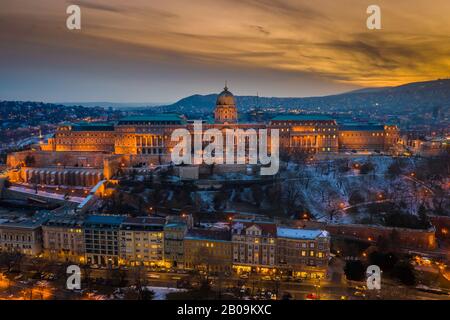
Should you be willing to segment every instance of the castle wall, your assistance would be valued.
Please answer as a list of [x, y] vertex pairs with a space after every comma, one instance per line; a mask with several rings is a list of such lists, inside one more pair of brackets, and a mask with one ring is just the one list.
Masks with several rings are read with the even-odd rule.
[[55, 151], [28, 150], [24, 151], [16, 152], [8, 154], [7, 159], [7, 164], [9, 168], [20, 166], [25, 166], [27, 161], [32, 160], [32, 162], [27, 165], [33, 167], [49, 167], [53, 166], [62, 167], [84, 167], [99, 168], [103, 167], [103, 161], [105, 157], [109, 157], [107, 153], [98, 152], [80, 151], [61, 152]]
[[350, 131], [339, 131], [339, 146], [341, 150], [354, 150], [358, 151], [371, 150], [378, 150], [380, 151], [385, 150], [385, 142], [384, 131]]
[[396, 228], [370, 225], [350, 224], [330, 224], [313, 221], [303, 221], [299, 220], [295, 222], [296, 227], [300, 227], [310, 229], [321, 228], [327, 230], [332, 236], [353, 239], [375, 243], [381, 239], [390, 240], [393, 236], [393, 231], [396, 235], [396, 241], [399, 247], [408, 248], [412, 248], [432, 250], [437, 247], [436, 237], [436, 233], [434, 228], [426, 230], [411, 229], [403, 228]]

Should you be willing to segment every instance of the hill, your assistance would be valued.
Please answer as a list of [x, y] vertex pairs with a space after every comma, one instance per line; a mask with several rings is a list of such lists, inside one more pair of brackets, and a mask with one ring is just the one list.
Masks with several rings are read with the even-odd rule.
[[[343, 113], [348, 112], [357, 113], [371, 111], [381, 114], [402, 115], [411, 112], [432, 112], [436, 108], [450, 108], [450, 79], [441, 79], [432, 81], [412, 83], [395, 87], [373, 88], [368, 88], [341, 94], [320, 97], [292, 98], [242, 96], [236, 96], [236, 102], [240, 112], [247, 112], [257, 106], [262, 109], [277, 108], [281, 111], [292, 110], [300, 110], [311, 112]], [[177, 112], [186, 114], [195, 113], [211, 113], [215, 105], [217, 94], [195, 95], [184, 98], [173, 104], [159, 107], [160, 111], [169, 112]]]

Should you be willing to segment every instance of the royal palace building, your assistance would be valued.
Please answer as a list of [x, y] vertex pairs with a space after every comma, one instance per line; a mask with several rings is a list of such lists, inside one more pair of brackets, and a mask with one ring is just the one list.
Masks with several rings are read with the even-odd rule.
[[[93, 186], [101, 180], [113, 177], [121, 167], [142, 167], [170, 163], [172, 151], [179, 141], [172, 141], [172, 133], [177, 129], [185, 129], [190, 133], [192, 144], [195, 139], [195, 124], [182, 115], [174, 114], [156, 114], [140, 116], [129, 116], [112, 123], [86, 122], [60, 125], [51, 139], [46, 143], [41, 143], [40, 150], [30, 150], [8, 154], [8, 168], [22, 168], [10, 180], [29, 183], [76, 185]], [[368, 123], [363, 124], [347, 123], [340, 123], [331, 116], [319, 114], [288, 114], [276, 116], [267, 122], [251, 123], [242, 123], [238, 121], [238, 111], [233, 94], [226, 88], [218, 95], [214, 112], [214, 121], [201, 121], [202, 130], [216, 129], [224, 133], [227, 129], [249, 131], [267, 130], [268, 136], [276, 129], [279, 135], [280, 152], [302, 151], [311, 154], [331, 154], [343, 151], [353, 151], [388, 152], [393, 149], [399, 139], [399, 132], [397, 126]], [[233, 143], [236, 151], [238, 144], [243, 143], [236, 137]], [[248, 152], [250, 144], [246, 140], [244, 144]], [[268, 138], [270, 152], [270, 139]]]
[[[398, 129], [394, 126], [368, 123], [364, 124], [346, 123], [340, 124], [330, 116], [326, 115], [302, 114], [289, 114], [276, 116], [267, 123], [239, 123], [237, 108], [233, 94], [225, 87], [224, 91], [218, 95], [214, 115], [214, 123], [203, 123], [203, 130], [214, 128], [219, 130], [230, 129], [267, 129], [270, 133], [271, 129], [279, 129], [280, 147], [287, 149], [300, 149], [312, 153], [338, 152], [340, 150], [381, 150], [387, 150], [395, 144], [398, 138]], [[182, 115], [172, 114], [159, 114], [146, 116], [128, 116], [114, 123], [88, 123], [66, 124], [59, 126], [53, 138], [41, 148], [48, 151], [78, 151], [83, 152], [92, 151], [128, 155], [160, 156], [169, 154], [174, 145], [170, 138], [173, 130], [183, 128], [193, 132], [193, 124]]]

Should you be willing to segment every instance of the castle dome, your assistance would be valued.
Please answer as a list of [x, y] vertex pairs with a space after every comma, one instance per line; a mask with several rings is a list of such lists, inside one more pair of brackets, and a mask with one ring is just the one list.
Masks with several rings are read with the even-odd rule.
[[226, 85], [224, 89], [217, 97], [216, 106], [214, 113], [215, 122], [224, 124], [229, 123], [237, 123], [237, 110], [234, 96], [228, 89]]
[[219, 94], [217, 98], [216, 103], [217, 106], [222, 105], [227, 105], [231, 106], [231, 105], [235, 106], [235, 102], [234, 95], [228, 90], [229, 89], [225, 86], [224, 90]]

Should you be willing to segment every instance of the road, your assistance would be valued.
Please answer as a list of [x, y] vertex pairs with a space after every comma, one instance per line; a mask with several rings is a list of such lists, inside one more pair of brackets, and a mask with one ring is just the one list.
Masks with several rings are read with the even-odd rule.
[[[362, 296], [354, 296], [355, 292], [360, 290], [356, 289], [355, 285], [345, 281], [339, 282], [334, 282], [326, 280], [304, 280], [300, 282], [286, 281], [262, 280], [261, 276], [251, 275], [249, 279], [243, 279], [234, 274], [231, 276], [218, 278], [212, 276], [208, 277], [212, 282], [213, 290], [224, 292], [234, 287], [238, 292], [243, 287], [250, 290], [251, 296], [263, 289], [267, 292], [278, 293], [279, 299], [287, 292], [295, 299], [305, 299], [306, 295], [313, 293], [326, 300], [330, 299], [339, 300], [343, 296], [349, 299], [366, 299]], [[158, 287], [176, 287], [183, 279], [190, 283], [199, 282], [202, 277], [195, 275], [172, 272], [155, 272], [142, 269], [138, 274], [137, 270], [129, 269], [123, 275], [130, 285], [134, 284], [137, 278], [145, 278], [147, 285]], [[374, 294], [367, 292], [367, 298], [431, 300], [450, 300], [450, 296], [441, 295], [420, 291], [413, 288], [400, 287], [396, 284], [388, 281], [383, 281], [381, 294], [379, 298]], [[82, 297], [62, 289], [65, 285], [65, 267], [61, 265], [45, 266], [45, 272], [52, 272], [59, 276], [59, 280], [47, 282], [45, 296], [53, 299], [78, 299]], [[0, 288], [0, 298], [7, 298], [11, 293], [29, 300], [30, 288], [33, 288], [33, 299], [40, 299], [39, 286], [35, 280], [28, 283], [17, 280], [11, 280], [6, 287], [4, 280]], [[111, 279], [116, 269], [90, 269], [89, 278], [94, 279]], [[22, 270], [33, 270], [36, 265], [28, 264], [22, 264]], [[82, 276], [85, 276], [85, 270], [82, 268]]]

